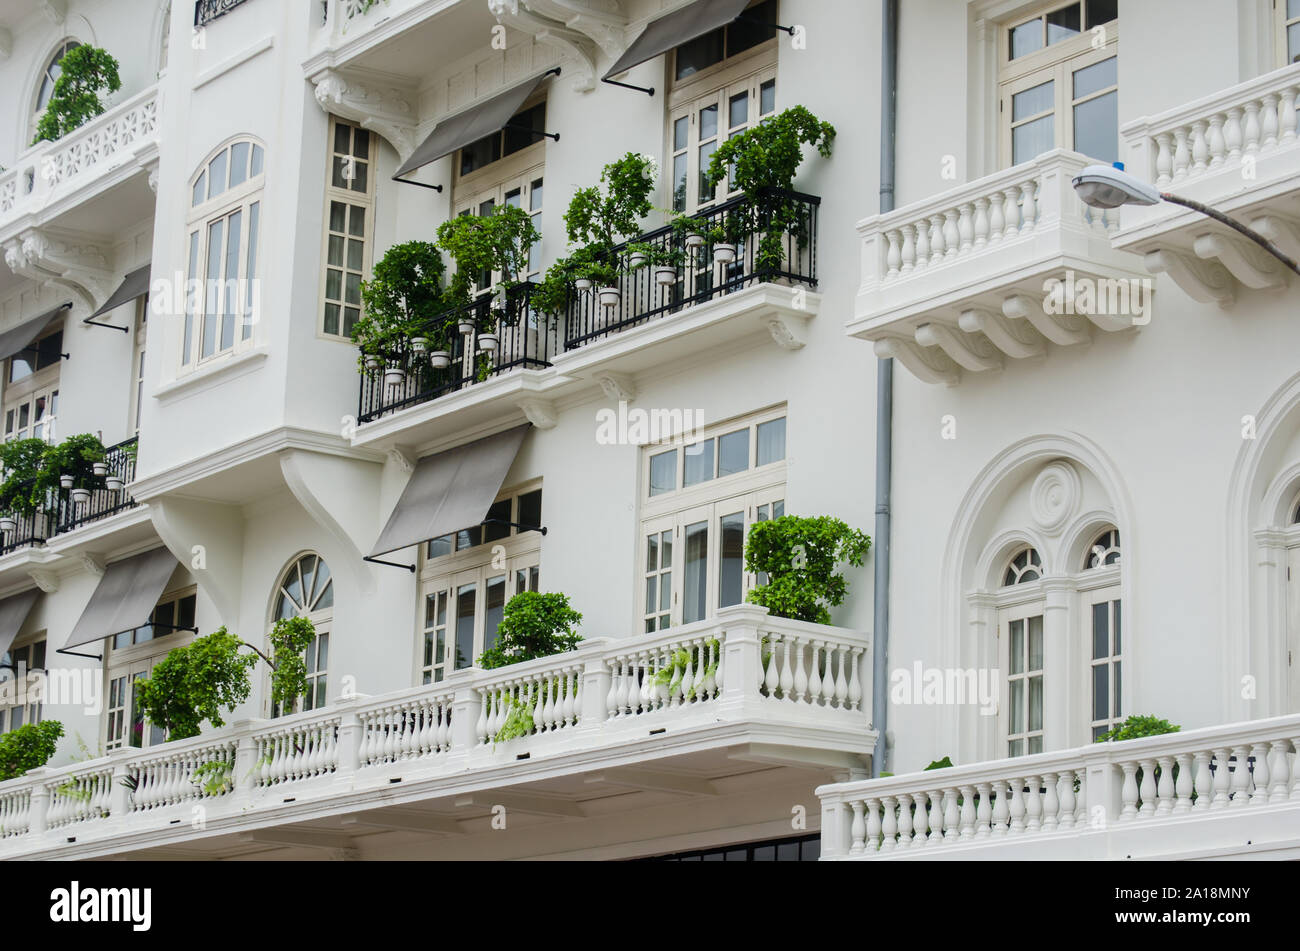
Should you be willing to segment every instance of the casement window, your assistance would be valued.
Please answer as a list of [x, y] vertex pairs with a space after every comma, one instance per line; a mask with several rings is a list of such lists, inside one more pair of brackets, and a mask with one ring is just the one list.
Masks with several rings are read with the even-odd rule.
[[1277, 21], [1277, 42], [1281, 66], [1300, 62], [1300, 0], [1273, 0], [1275, 14]]
[[53, 441], [56, 436], [56, 423], [59, 405], [59, 380], [63, 342], [62, 329], [47, 333], [29, 347], [9, 359], [5, 368], [4, 403], [4, 441], [31, 438]]
[[362, 312], [361, 283], [369, 271], [374, 217], [374, 154], [377, 147], [376, 137], [368, 131], [336, 117], [331, 117], [329, 160], [325, 208], [324, 263], [321, 292], [321, 332], [328, 337], [350, 339], [352, 331]]
[[744, 569], [744, 547], [752, 524], [785, 515], [785, 410], [780, 409], [712, 428], [696, 437], [679, 438], [675, 444], [646, 447], [643, 454], [638, 611], [641, 629], [648, 632], [712, 617], [717, 609], [741, 603], [760, 580]]
[[1004, 604], [999, 613], [999, 638], [1002, 654], [1000, 659], [1001, 669], [1005, 671], [1005, 696], [1000, 707], [1007, 757], [1043, 752], [1044, 734], [1044, 606], [1040, 590], [1042, 563], [1038, 552], [1033, 547], [1024, 547], [1010, 559], [1003, 576]]
[[[487, 216], [493, 214], [496, 208], [504, 206], [520, 207], [527, 211], [539, 233], [541, 232], [541, 216], [544, 193], [544, 165], [538, 164], [507, 178], [486, 183], [472, 193], [465, 187], [461, 188], [453, 206], [453, 214]], [[542, 241], [537, 241], [530, 247], [527, 272], [518, 277], [523, 280], [539, 280], [542, 268]], [[477, 276], [475, 286], [476, 293], [486, 293], [505, 276], [501, 274], [484, 272]]]
[[527, 486], [503, 493], [490, 508], [483, 523], [430, 541], [423, 548], [420, 570], [420, 664], [422, 683], [440, 683], [448, 673], [471, 666], [485, 650], [494, 645], [506, 603], [517, 593], [540, 590], [540, 535], [542, 494], [541, 487]]
[[1076, 0], [1072, 3], [1046, 6], [1031, 17], [1015, 19], [1004, 26], [999, 35], [999, 98], [1002, 164], [1017, 165], [1055, 148], [1071, 149], [1103, 163], [1118, 160], [1118, 0]]
[[528, 150], [534, 146], [542, 143], [541, 133], [545, 131], [546, 115], [546, 105], [544, 101], [528, 104], [509, 120], [506, 126], [457, 151], [454, 167], [457, 179], [462, 180], [503, 159]]
[[186, 254], [188, 288], [181, 357], [182, 367], [193, 367], [251, 344], [260, 299], [258, 258], [265, 165], [264, 147], [244, 138], [221, 148], [190, 181], [191, 207], [187, 223]]
[[[711, 188], [705, 178], [712, 154], [726, 140], [742, 132], [776, 111], [776, 29], [739, 21], [678, 47], [670, 57], [673, 81], [668, 99], [667, 172], [672, 210], [690, 214], [716, 201], [736, 194], [726, 182]], [[746, 16], [770, 24], [777, 23], [777, 0], [768, 0], [746, 10]]]
[[39, 700], [32, 702], [22, 702], [30, 698], [25, 685], [31, 685], [29, 678], [32, 671], [45, 671], [46, 640], [42, 638], [23, 645], [11, 647], [7, 653], [0, 654], [0, 734], [16, 729], [26, 724], [36, 723], [41, 720], [42, 704]]
[[307, 688], [303, 696], [296, 700], [292, 709], [282, 709], [276, 704], [269, 704], [271, 717], [325, 707], [328, 697], [329, 644], [334, 600], [331, 573], [326, 563], [317, 555], [309, 553], [296, 559], [284, 572], [277, 587], [272, 621], [303, 616], [311, 621], [315, 629], [315, 636], [305, 649]]
[[67, 53], [81, 45], [78, 41], [69, 39], [60, 43], [46, 61], [38, 82], [35, 102], [29, 125], [28, 141], [36, 134], [36, 128], [53, 94], [55, 84], [61, 73], [61, 62]]
[[131, 397], [131, 424], [133, 432], [138, 436], [143, 403], [144, 367], [148, 305], [148, 294], [137, 300], [138, 311], [135, 323], [132, 362]]
[[1093, 741], [1122, 722], [1122, 656], [1121, 603], [1118, 570], [1121, 554], [1119, 531], [1111, 527], [1098, 535], [1085, 553], [1080, 582], [1082, 604], [1086, 629], [1090, 737]]
[[173, 648], [184, 646], [188, 639], [184, 635], [194, 635], [196, 603], [195, 589], [191, 587], [163, 595], [145, 625], [112, 636], [106, 663], [108, 669], [105, 711], [105, 750], [129, 747], [140, 748], [158, 745], [166, 741], [166, 732], [162, 727], [146, 722], [138, 701], [138, 684], [149, 677], [155, 665], [164, 659]]

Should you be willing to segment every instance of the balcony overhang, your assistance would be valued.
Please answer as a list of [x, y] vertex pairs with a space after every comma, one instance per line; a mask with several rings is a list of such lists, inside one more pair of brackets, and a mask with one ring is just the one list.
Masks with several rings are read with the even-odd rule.
[[[1294, 259], [1300, 259], [1300, 139], [1297, 135], [1297, 104], [1300, 100], [1300, 67], [1298, 63], [1160, 114], [1130, 123], [1122, 128], [1131, 171], [1159, 189], [1215, 208], [1256, 229]], [[1119, 229], [1112, 236], [1114, 247], [1138, 255], [1151, 273], [1166, 273], [1195, 300], [1229, 306], [1243, 289], [1281, 289], [1296, 279], [1277, 260], [1233, 230], [1184, 207], [1164, 201], [1153, 206], [1124, 206]]]
[[1125, 255], [1111, 248], [1109, 237], [1119, 220], [1113, 211], [1104, 213], [1083, 205], [1072, 190], [1071, 179], [1088, 161], [1085, 157], [1058, 149], [1034, 160], [861, 223], [863, 281], [847, 333], [873, 343], [877, 356], [896, 358], [923, 382], [955, 384], [966, 374], [1001, 369], [1007, 361], [1044, 356], [1049, 347], [1087, 344], [1095, 332], [1115, 333], [1140, 327], [1147, 314], [1138, 307], [1148, 301], [1150, 279]]

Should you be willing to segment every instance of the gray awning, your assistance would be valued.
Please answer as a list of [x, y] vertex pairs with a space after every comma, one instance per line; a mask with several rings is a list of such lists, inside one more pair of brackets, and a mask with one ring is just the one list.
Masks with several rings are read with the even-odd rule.
[[0, 601], [0, 656], [7, 652], [18, 634], [30, 611], [41, 592], [36, 588], [20, 593]]
[[124, 280], [102, 306], [84, 320], [88, 321], [107, 313], [128, 302], [143, 296], [149, 292], [151, 267], [147, 265], [127, 274]]
[[480, 524], [496, 497], [516, 456], [529, 425], [525, 425], [420, 460], [417, 465], [369, 557], [374, 557]]
[[167, 547], [160, 547], [109, 565], [66, 642], [58, 651], [63, 652], [143, 625], [149, 620], [178, 563]]
[[695, 0], [695, 2], [651, 21], [637, 38], [605, 74], [603, 78], [608, 79], [692, 40], [728, 24], [735, 20], [749, 4], [750, 0]]
[[56, 317], [73, 305], [69, 302], [0, 334], [0, 360], [6, 359], [26, 349]]
[[396, 179], [428, 164], [503, 128], [541, 84], [547, 73], [519, 84], [500, 94], [441, 121], [392, 177]]

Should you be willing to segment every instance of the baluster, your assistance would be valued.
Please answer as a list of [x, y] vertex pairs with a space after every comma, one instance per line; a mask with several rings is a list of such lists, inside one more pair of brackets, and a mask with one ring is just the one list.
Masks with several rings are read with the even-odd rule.
[[905, 850], [911, 848], [913, 837], [913, 827], [912, 796], [908, 794], [901, 794], [898, 798], [898, 849]]
[[767, 639], [769, 653], [767, 666], [762, 686], [766, 688], [766, 695], [770, 698], [775, 698], [780, 682], [776, 661], [777, 655], [777, 646], [779, 642], [779, 635], [771, 634]]
[[943, 790], [943, 839], [948, 840], [956, 840], [959, 835], [960, 818], [957, 791], [955, 787], [948, 787]]
[[1020, 188], [1016, 184], [1003, 189], [1002, 213], [1004, 218], [1004, 237], [1010, 239], [1019, 233], [1021, 217], [1020, 200]]
[[1240, 107], [1234, 106], [1228, 110], [1224, 127], [1224, 141], [1228, 158], [1239, 158], [1242, 152], [1243, 138], [1243, 131], [1241, 119], [1242, 111]]
[[667, 669], [669, 673], [667, 677], [667, 682], [657, 684], [655, 688], [657, 697], [657, 709], [662, 709], [670, 705], [672, 699], [671, 694], [671, 679], [674, 666], [671, 649], [664, 647], [660, 649], [659, 660], [659, 670]]
[[1207, 750], [1194, 753], [1194, 784], [1192, 809], [1197, 811], [1211, 808], [1213, 796], [1213, 778], [1210, 768], [1210, 754]]
[[621, 682], [622, 659], [615, 659], [607, 662], [611, 675], [610, 687], [606, 696], [606, 709], [608, 717], [618, 717], [621, 712], [618, 700], [619, 686]]
[[977, 838], [986, 838], [990, 836], [991, 832], [992, 806], [991, 801], [991, 784], [986, 782], [977, 783], [975, 787], [978, 799], [976, 810], [976, 828], [975, 833]]
[[1005, 197], [1001, 191], [995, 191], [988, 197], [989, 207], [989, 243], [995, 243], [1000, 241], [1004, 238], [1005, 220], [1003, 208]]
[[702, 648], [702, 654], [707, 649], [707, 658], [705, 664], [705, 674], [703, 688], [706, 699], [711, 699], [716, 696], [716, 681], [717, 659], [716, 655], [717, 645], [715, 640], [711, 639]]
[[974, 787], [970, 785], [960, 786], [961, 801], [959, 819], [959, 839], [973, 839], [976, 833], [975, 829], [976, 815], [974, 799]]
[[900, 273], [905, 275], [914, 269], [917, 254], [916, 243], [916, 229], [914, 225], [909, 224], [901, 227], [902, 243], [900, 253], [901, 266]]
[[1192, 124], [1191, 139], [1192, 173], [1204, 172], [1208, 167], [1210, 155], [1210, 144], [1207, 123], [1203, 120], [1198, 120]]
[[921, 269], [928, 266], [931, 252], [930, 245], [930, 236], [931, 225], [928, 219], [922, 218], [916, 225], [915, 267]]
[[1155, 760], [1150, 758], [1139, 761], [1140, 770], [1142, 775], [1139, 786], [1140, 807], [1137, 814], [1141, 817], [1146, 818], [1154, 815], [1156, 806]]
[[891, 796], [885, 796], [882, 801], [883, 809], [882, 832], [882, 839], [880, 849], [881, 853], [893, 851], [897, 846], [896, 838], [898, 830], [898, 823], [895, 808], [897, 800]]
[[1173, 154], [1172, 181], [1179, 181], [1187, 176], [1191, 161], [1191, 149], [1189, 141], [1189, 127], [1181, 126], [1174, 130], [1175, 145]]
[[957, 223], [959, 239], [959, 252], [966, 252], [972, 249], [974, 242], [974, 206], [970, 203], [964, 203], [958, 207], [958, 219]]
[[945, 255], [946, 244], [944, 230], [944, 216], [940, 214], [930, 216], [930, 264], [938, 263]]
[[476, 735], [480, 744], [486, 743], [488, 734], [488, 691], [480, 691], [481, 703], [480, 712], [476, 727]]
[[[683, 703], [689, 702], [692, 697], [692, 690], [695, 685], [694, 644], [685, 645], [687, 660], [682, 676], [680, 688]], [[788, 647], [787, 649], [787, 663], [788, 661]]]
[[1229, 802], [1229, 787], [1230, 783], [1229, 766], [1230, 749], [1226, 748], [1214, 749], [1213, 799], [1210, 804], [1210, 809], [1218, 809], [1227, 807]]
[[1136, 818], [1138, 814], [1137, 804], [1139, 793], [1136, 775], [1138, 767], [1136, 762], [1129, 761], [1122, 764], [1123, 778], [1121, 793], [1122, 808], [1118, 821], [1124, 821]]
[[635, 701], [632, 695], [635, 672], [633, 659], [629, 657], [626, 663], [620, 662], [616, 700], [616, 707], [621, 714], [625, 716], [631, 715]]
[[915, 807], [912, 818], [913, 838], [912, 844], [913, 848], [921, 848], [928, 844], [927, 831], [929, 831], [929, 837], [933, 837], [933, 829], [934, 817], [927, 812], [927, 795], [924, 791], [914, 794], [913, 800]]
[[[641, 680], [639, 688], [640, 711], [647, 712], [652, 711], [656, 693], [653, 682], [654, 674], [653, 668], [655, 660], [654, 655], [643, 652], [637, 657], [637, 665], [641, 673]], [[633, 684], [637, 683], [634, 677]]]
[[1291, 765], [1292, 786], [1290, 792], [1290, 800], [1300, 800], [1300, 736], [1291, 737], [1291, 744], [1295, 755]]
[[1269, 753], [1269, 744], [1265, 742], [1258, 742], [1252, 745], [1250, 752], [1253, 763], [1251, 778], [1252, 791], [1248, 803], [1252, 805], [1263, 805], [1268, 802], [1269, 778], [1269, 766], [1267, 761]]
[[990, 225], [988, 212], [989, 198], [981, 197], [974, 202], [974, 211], [972, 224], [973, 238], [973, 248], [978, 249], [988, 244]]
[[561, 724], [566, 726], [573, 724], [577, 710], [578, 673], [572, 669], [564, 673], [564, 687], [565, 693], [562, 711]]
[[811, 665], [808, 677], [808, 690], [809, 702], [815, 705], [820, 702], [822, 689], [822, 678], [820, 672], [820, 661], [821, 641], [811, 641], [812, 655]]
[[1156, 759], [1158, 775], [1156, 779], [1156, 804], [1154, 812], [1158, 816], [1172, 813], [1174, 803], [1175, 793], [1173, 770], [1175, 760], [1173, 756], [1163, 756]]
[[1174, 778], [1174, 808], [1170, 810], [1176, 817], [1192, 811], [1192, 754], [1178, 754], [1174, 759], [1175, 766], [1173, 771], [1179, 773]]
[[1243, 130], [1243, 148], [1246, 153], [1253, 153], [1259, 151], [1260, 145], [1263, 138], [1259, 112], [1260, 102], [1253, 99], [1246, 103], [1245, 108], [1246, 115]]
[[796, 638], [792, 635], [782, 635], [782, 641], [783, 653], [780, 676], [780, 684], [782, 699], [794, 701], [793, 691], [794, 681], [793, 667], [791, 659], [792, 646]]
[[1172, 173], [1174, 161], [1171, 145], [1171, 133], [1165, 132], [1155, 136], [1156, 153], [1155, 162], [1157, 185], [1167, 185], [1172, 179]]
[[880, 799], [872, 798], [867, 801], [867, 841], [866, 848], [869, 853], [874, 854], [881, 848], [882, 833], [881, 804]]
[[848, 691], [848, 685], [845, 671], [847, 648], [838, 645], [836, 652], [839, 659], [835, 684], [835, 706], [839, 709], [844, 709]]
[[1010, 781], [1011, 786], [1009, 808], [1009, 835], [1020, 835], [1024, 833], [1026, 828], [1025, 816], [1026, 812], [1026, 806], [1024, 798], [1024, 791], [1025, 779], [1017, 777]]
[[955, 208], [944, 212], [943, 241], [945, 249], [945, 258], [951, 258], [955, 257], [960, 253], [961, 237], [958, 222], [958, 212]]
[[829, 707], [833, 705], [834, 701], [834, 645], [828, 640], [825, 644], [825, 671], [822, 678], [821, 693], [823, 705]]
[[848, 699], [849, 709], [854, 711], [858, 710], [864, 692], [859, 677], [860, 663], [859, 659], [864, 650], [860, 648], [852, 648], [850, 652], [850, 665], [848, 691]]
[[1046, 771], [1042, 776], [1042, 780], [1044, 792], [1041, 827], [1044, 832], [1055, 831], [1059, 825], [1059, 815], [1061, 808], [1059, 796], [1059, 774]]
[[859, 800], [854, 800], [849, 803], [852, 813], [852, 819], [850, 828], [851, 842], [849, 854], [854, 855], [861, 854], [864, 850], [866, 827], [863, 812], [864, 803]]
[[885, 233], [887, 247], [886, 254], [886, 279], [899, 276], [902, 263], [901, 244], [901, 233], [896, 230], [891, 230]]
[[1276, 146], [1278, 137], [1278, 108], [1279, 98], [1277, 94], [1271, 92], [1264, 95], [1262, 99], [1263, 108], [1260, 115], [1261, 131], [1261, 147], [1266, 150]]
[[1249, 771], [1247, 757], [1248, 749], [1245, 745], [1233, 748], [1233, 755], [1235, 763], [1232, 775], [1230, 807], [1239, 808], [1248, 805]]
[[1073, 829], [1075, 825], [1075, 813], [1077, 806], [1074, 786], [1075, 774], [1073, 770], [1066, 770], [1060, 773], [1058, 781], [1059, 806], [1058, 811], [1057, 828], [1064, 830]]
[[928, 841], [930, 845], [939, 845], [944, 837], [944, 814], [943, 791], [939, 789], [935, 789], [928, 792], [929, 817], [929, 834]]
[[1043, 810], [1041, 798], [1041, 780], [1038, 775], [1026, 776], [1026, 795], [1025, 799], [1026, 819], [1026, 831], [1031, 832], [1039, 831], [1042, 826], [1042, 816]]
[[793, 691], [790, 699], [808, 703], [808, 685], [809, 681], [805, 667], [804, 657], [806, 642], [802, 639], [797, 638], [794, 650], [796, 664], [793, 679]]
[[997, 780], [992, 783], [994, 799], [992, 813], [991, 835], [996, 836], [1005, 836], [1008, 831], [1010, 816], [1008, 794], [1008, 784], [1001, 780]]
[[1038, 217], [1037, 194], [1039, 184], [1036, 179], [1031, 179], [1021, 185], [1022, 203], [1022, 219], [1021, 232], [1032, 231], [1036, 226]]
[[1292, 86], [1281, 90], [1281, 105], [1279, 117], [1280, 138], [1283, 143], [1289, 143], [1297, 137], [1297, 112], [1296, 107], [1297, 95], [1300, 91], [1300, 86]]
[[358, 746], [358, 760], [363, 767], [371, 764], [371, 747], [372, 713], [362, 713], [359, 717], [361, 728]]
[[382, 749], [382, 762], [390, 763], [395, 761], [400, 751], [399, 736], [400, 725], [399, 714], [397, 708], [390, 707], [384, 709], [381, 714], [384, 724], [384, 739]]
[[1267, 802], [1274, 803], [1286, 801], [1288, 793], [1289, 779], [1287, 751], [1288, 744], [1286, 740], [1273, 740], [1270, 745], [1270, 754], [1272, 758], [1269, 771], [1270, 778]]
[[1207, 138], [1210, 157], [1210, 168], [1217, 168], [1224, 163], [1227, 149], [1223, 126], [1224, 115], [1215, 113], [1210, 120], [1210, 126]]

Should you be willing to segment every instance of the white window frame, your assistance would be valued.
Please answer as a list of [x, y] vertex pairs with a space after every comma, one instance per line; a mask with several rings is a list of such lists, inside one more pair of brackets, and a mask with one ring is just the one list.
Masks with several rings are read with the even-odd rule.
[[[994, 758], [1029, 754], [1030, 739], [1039, 738], [1043, 750], [1048, 749], [1047, 724], [1049, 720], [1049, 673], [1046, 667], [1048, 654], [1045, 601], [1041, 578], [1002, 588], [997, 593], [998, 604], [997, 615], [999, 669], [1002, 671], [998, 721], [998, 750]], [[1028, 665], [1031, 618], [1039, 618], [1042, 625], [1043, 651], [1043, 669], [1029, 670]], [[1011, 680], [1024, 680], [1025, 730], [1013, 730], [1011, 720]], [[1011, 624], [1023, 621], [1024, 637], [1025, 669], [1013, 675], [1011, 663]], [[1040, 727], [1034, 731], [1028, 728], [1031, 674], [1042, 678], [1042, 706]], [[1011, 753], [1011, 743], [1017, 740], [1024, 744], [1019, 754]]]
[[138, 437], [144, 401], [143, 395], [145, 376], [144, 364], [147, 333], [147, 320], [149, 296], [145, 294], [137, 300], [137, 312], [134, 329], [132, 360], [130, 424], [133, 433]]
[[[291, 710], [280, 710], [272, 703], [269, 686], [269, 670], [267, 674], [267, 687], [264, 708], [267, 717], [274, 718], [325, 707], [330, 703], [328, 674], [330, 659], [334, 645], [331, 637], [337, 590], [332, 587], [335, 576], [326, 559], [317, 551], [302, 551], [293, 557], [278, 576], [272, 599], [268, 631], [277, 621], [282, 596], [295, 606], [295, 616], [307, 617], [315, 629], [315, 636], [303, 651], [307, 669], [308, 693], [294, 699]], [[315, 557], [312, 587], [301, 600], [294, 598], [287, 590], [286, 583], [291, 573], [298, 572], [302, 561], [309, 557]], [[330, 605], [312, 608], [319, 603], [328, 587], [331, 591]], [[319, 585], [320, 568], [323, 564], [328, 572], [327, 584]], [[325, 687], [323, 700], [318, 700], [318, 686], [322, 682]], [[324, 644], [325, 664], [320, 664], [321, 645]], [[270, 645], [268, 638], [267, 649], [269, 654]]]
[[[517, 525], [510, 527], [507, 537], [487, 541], [443, 555], [428, 557], [428, 542], [420, 545], [419, 598], [417, 605], [416, 668], [418, 682], [438, 682], [457, 670], [470, 669], [486, 648], [486, 586], [489, 579], [506, 576], [503, 606], [515, 595], [524, 590], [540, 590], [533, 582], [532, 571], [536, 569], [539, 583], [542, 534], [534, 530], [521, 530]], [[475, 596], [472, 655], [463, 667], [456, 667], [456, 596], [458, 588], [475, 583]], [[535, 480], [499, 493], [494, 504], [507, 500], [511, 501], [511, 522], [520, 523], [520, 497], [543, 488], [541, 480]], [[428, 597], [446, 596], [446, 621], [442, 626], [437, 623], [437, 613], [431, 620], [428, 610]], [[436, 636], [440, 626], [444, 629], [443, 651], [440, 656], [436, 649]], [[426, 640], [433, 635], [433, 655], [426, 660]], [[520, 572], [525, 572], [521, 588]]]
[[[24, 665], [23, 676], [26, 683], [26, 690], [22, 690], [22, 696], [27, 696], [26, 691], [34, 689], [35, 681], [31, 673], [38, 670], [43, 672], [48, 669], [48, 657], [42, 665], [34, 665], [35, 646], [43, 644], [48, 652], [47, 636], [43, 631], [33, 636], [21, 639], [12, 645], [4, 655], [14, 662], [14, 668], [0, 668], [0, 682], [9, 681], [4, 690], [19, 693], [21, 689], [17, 683], [19, 662]], [[0, 706], [0, 735], [24, 725], [41, 722], [43, 715], [43, 702], [38, 700], [30, 703], [11, 703]], [[14, 724], [15, 714], [19, 714], [20, 722]], [[19, 652], [24, 656], [20, 659], [15, 657]]]
[[[656, 630], [663, 629], [662, 588], [658, 592], [656, 611], [647, 611], [651, 574], [648, 570], [649, 536], [671, 531], [673, 540], [673, 563], [666, 569], [661, 561], [655, 579], [670, 570], [670, 627], [684, 623], [686, 578], [686, 528], [700, 522], [707, 522], [704, 618], [714, 617], [721, 603], [721, 520], [727, 515], [744, 514], [742, 553], [752, 525], [771, 513], [773, 504], [779, 502], [784, 515], [789, 437], [787, 406], [779, 406], [708, 427], [695, 438], [694, 433], [680, 434], [641, 449], [639, 497], [641, 501], [636, 543], [633, 629], [643, 633], [649, 624]], [[713, 465], [716, 474], [718, 462], [717, 438], [748, 429], [748, 468], [737, 473], [715, 477], [683, 488], [686, 450], [704, 441], [714, 440]], [[757, 466], [758, 425], [778, 419], [786, 420], [786, 450], [780, 460]], [[675, 450], [675, 490], [649, 495], [651, 458]], [[741, 601], [758, 582], [754, 574], [743, 571]]]
[[[3, 428], [0, 437], [7, 441], [24, 438], [40, 438], [52, 443], [57, 437], [58, 406], [62, 360], [61, 355], [50, 365], [14, 382], [8, 382], [12, 373], [13, 356], [4, 361], [3, 405], [0, 417]], [[33, 341], [28, 349], [35, 350], [45, 341], [64, 330], [64, 322], [61, 318], [45, 329], [37, 340]], [[46, 412], [41, 418], [42, 432], [38, 436], [35, 432], [36, 421], [35, 414], [37, 400], [43, 397], [46, 401]], [[19, 426], [21, 406], [29, 406], [29, 414], [26, 426]], [[12, 427], [10, 421], [10, 412], [14, 413]]]
[[[207, 177], [210, 166], [223, 152], [227, 154], [227, 177], [233, 148], [238, 145], [248, 143], [250, 164], [254, 149], [262, 150], [262, 170], [242, 182], [190, 206], [187, 212], [182, 257], [186, 263], [187, 301], [179, 347], [178, 363], [181, 373], [187, 373], [233, 356], [256, 345], [260, 298], [255, 282], [264, 273], [262, 263], [266, 232], [264, 191], [268, 153], [261, 140], [248, 136], [240, 136], [228, 141], [209, 155], [190, 179], [186, 195], [190, 202], [201, 176], [205, 184], [205, 194], [211, 194]], [[237, 295], [231, 346], [223, 347], [221, 341], [223, 318], [220, 313], [222, 303], [215, 304], [219, 313], [208, 315], [215, 287], [219, 299], [226, 295], [228, 276], [229, 220], [236, 214], [240, 215], [240, 241], [235, 280], [241, 281], [235, 287], [244, 292]], [[212, 226], [222, 221], [222, 256], [217, 265], [221, 273], [214, 279], [209, 273], [208, 244]], [[206, 325], [209, 320], [215, 321], [213, 351], [206, 354], [202, 351]], [[257, 210], [257, 241], [252, 254], [248, 253], [255, 206]], [[199, 282], [197, 293], [188, 292], [194, 280]]]
[[[371, 275], [374, 240], [376, 179], [377, 133], [331, 114], [328, 129], [326, 182], [323, 218], [317, 332], [322, 339], [352, 343], [347, 329], [346, 307], [356, 306], [358, 321], [364, 314], [364, 306], [359, 296], [354, 306], [347, 301], [347, 279], [350, 274], [356, 274], [358, 281], [367, 280]], [[363, 131], [368, 135], [367, 155], [363, 158], [350, 154], [346, 156], [336, 150], [336, 136], [338, 127], [350, 128], [349, 147], [354, 149], [356, 132]], [[344, 232], [335, 232], [331, 226], [332, 206], [336, 201], [346, 205]], [[342, 271], [340, 293], [336, 298], [328, 294], [329, 274], [331, 270]], [[351, 234], [352, 208], [362, 208], [363, 233], [359, 238]], [[355, 168], [360, 162], [366, 165], [366, 187], [364, 191], [354, 190], [350, 184], [356, 180]], [[338, 329], [333, 333], [326, 328], [326, 308], [332, 304], [338, 307]], [[359, 240], [361, 244], [360, 268], [348, 265], [348, 253], [351, 243]], [[342, 241], [342, 264], [334, 265], [330, 260], [331, 239], [336, 237]], [[336, 167], [344, 178], [347, 187], [335, 183]]]
[[[528, 211], [541, 234], [542, 204], [534, 206], [533, 188], [540, 181], [543, 186], [543, 202], [545, 197], [545, 138], [516, 153], [482, 167], [462, 178], [457, 174], [453, 179], [451, 208], [453, 217], [465, 214], [479, 215], [486, 202], [492, 202], [493, 210], [507, 204], [507, 195], [518, 190], [520, 207]], [[544, 239], [534, 245], [524, 280], [540, 280]], [[492, 284], [485, 287], [475, 281], [475, 294], [485, 294], [504, 277], [495, 271], [491, 277]], [[455, 165], [459, 169], [459, 151]]]
[[[1300, 2], [1296, 0], [1273, 0], [1276, 28], [1276, 38], [1278, 66], [1284, 67], [1300, 61]], [[1293, 28], [1297, 34], [1295, 49], [1290, 47], [1288, 41], [1290, 32]], [[1294, 14], [1287, 9], [1289, 3], [1294, 5]]]
[[[63, 57], [74, 48], [83, 45], [81, 41], [71, 36], [64, 36], [51, 50], [42, 63], [42, 68], [37, 77], [30, 102], [32, 111], [29, 117], [29, 126], [27, 136], [28, 142], [35, 137], [40, 119], [48, 103], [41, 103], [40, 99], [45, 80], [48, 76], [51, 81], [50, 91], [52, 96], [54, 84], [59, 74], [53, 72]], [[27, 142], [20, 144], [25, 147]]]
[[1074, 4], [1080, 0], [1046, 4], [999, 24], [997, 44], [999, 121], [999, 167], [1011, 167], [1014, 163], [1012, 139], [1013, 95], [1051, 81], [1053, 85], [1053, 147], [1074, 150], [1073, 106], [1109, 94], [1117, 85], [1075, 100], [1072, 91], [1072, 77], [1074, 72], [1119, 55], [1119, 19], [1104, 24], [1105, 44], [1101, 49], [1093, 48], [1093, 33], [1086, 29], [1073, 39], [1056, 43], [1013, 60], [1009, 59], [1011, 30], [1028, 21]]
[[[772, 108], [765, 112], [761, 112], [761, 92], [766, 83], [777, 81], [777, 43], [774, 39], [721, 62], [672, 85], [668, 99], [663, 170], [664, 189], [663, 206], [689, 216], [739, 194], [728, 182], [718, 184], [713, 196], [701, 201], [699, 191], [704, 166], [701, 160], [701, 112], [711, 106], [717, 107], [717, 131], [714, 141], [719, 144], [753, 126], [764, 116], [775, 114], [779, 100], [779, 86], [774, 97]], [[686, 192], [684, 205], [678, 209], [674, 193], [676, 157], [684, 152], [686, 159]], [[749, 108], [745, 122], [730, 127], [729, 106], [731, 98], [743, 94], [748, 95]], [[676, 147], [676, 127], [680, 120], [686, 120], [688, 132], [684, 150]]]

